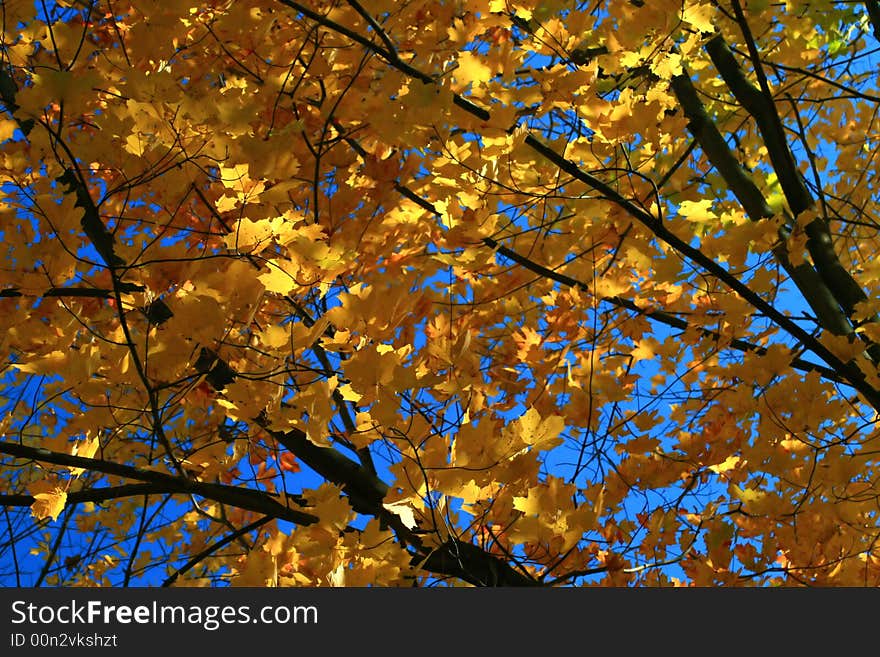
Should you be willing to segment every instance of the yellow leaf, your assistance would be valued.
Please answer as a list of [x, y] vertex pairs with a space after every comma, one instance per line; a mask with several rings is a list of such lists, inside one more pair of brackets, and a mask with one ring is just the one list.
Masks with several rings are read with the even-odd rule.
[[595, 517], [601, 517], [604, 511], [605, 498], [606, 492], [606, 487], [603, 485], [598, 494], [593, 506], [592, 510]]
[[713, 203], [712, 199], [704, 199], [699, 201], [683, 201], [679, 208], [679, 214], [684, 217], [689, 221], [697, 223], [703, 223], [717, 220], [717, 217], [711, 208]]
[[414, 512], [411, 506], [406, 501], [400, 501], [392, 503], [383, 504], [384, 508], [399, 517], [402, 522], [407, 528], [412, 529], [417, 525]]
[[84, 212], [82, 208], [75, 206], [76, 200], [74, 195], [68, 194], [61, 199], [61, 203], [57, 203], [55, 197], [51, 195], [39, 195], [37, 202], [42, 213], [54, 231], [61, 236], [66, 236], [70, 234], [79, 234], [82, 230], [81, 221]]
[[378, 347], [364, 349], [353, 354], [343, 365], [343, 370], [353, 389], [367, 398], [371, 401], [375, 399], [378, 394], [380, 388], [391, 385], [394, 381], [394, 375], [400, 361], [398, 354], [393, 351], [380, 351]]
[[563, 442], [558, 437], [565, 425], [564, 419], [557, 415], [550, 416], [542, 420], [537, 410], [530, 408], [519, 420], [520, 437], [525, 444], [548, 449]]
[[67, 493], [60, 488], [56, 487], [51, 492], [43, 493], [38, 493], [34, 495], [35, 500], [31, 507], [31, 512], [34, 517], [39, 520], [49, 517], [54, 521], [65, 507], [67, 497]]
[[643, 454], [652, 452], [660, 445], [660, 440], [649, 435], [643, 435], [627, 441], [625, 444], [620, 445], [619, 450], [624, 450], [631, 454]]
[[174, 315], [164, 326], [170, 332], [178, 331], [201, 344], [209, 344], [214, 339], [221, 335], [228, 319], [226, 312], [213, 296], [181, 292], [171, 305]]
[[[88, 458], [93, 458], [100, 445], [100, 441], [98, 437], [93, 438], [86, 438], [85, 440], [74, 443], [71, 450], [72, 455]], [[77, 477], [84, 472], [84, 468], [71, 467], [70, 469], [72, 476]]]
[[321, 519], [322, 526], [329, 530], [338, 532], [344, 528], [351, 520], [353, 513], [346, 497], [341, 493], [341, 489], [334, 484], [324, 483], [318, 489], [307, 495], [311, 504], [310, 511]]
[[529, 489], [527, 497], [513, 497], [513, 505], [514, 509], [521, 511], [527, 515], [536, 515], [546, 510], [544, 504], [543, 487], [540, 486]]
[[288, 345], [291, 339], [291, 334], [289, 326], [270, 325], [260, 333], [260, 342], [267, 347], [275, 349]]
[[739, 499], [747, 504], [761, 500], [766, 494], [762, 491], [751, 489], [741, 489], [739, 486], [733, 485], [731, 489], [734, 495]]
[[618, 56], [618, 60], [621, 66], [628, 68], [636, 67], [641, 63], [642, 59], [641, 53], [637, 51], [632, 51], [619, 54]]
[[274, 260], [267, 261], [269, 269], [260, 274], [258, 278], [268, 292], [286, 295], [296, 288], [298, 284], [293, 275], [289, 273]]
[[215, 206], [218, 212], [223, 213], [228, 212], [236, 208], [240, 202], [237, 197], [227, 196], [222, 196], [215, 201]]
[[856, 302], [852, 316], [853, 321], [863, 322], [874, 317], [875, 315], [880, 314], [880, 299], [872, 298]]
[[6, 141], [12, 137], [14, 132], [17, 127], [17, 123], [13, 120], [7, 119], [0, 119], [0, 142]]
[[46, 375], [57, 374], [67, 364], [69, 359], [67, 354], [61, 350], [56, 350], [41, 358], [25, 363], [12, 363], [13, 367], [25, 373]]
[[249, 167], [248, 164], [239, 164], [229, 168], [225, 167], [220, 167], [220, 178], [225, 187], [232, 189], [239, 190], [249, 181], [248, 171]]
[[657, 76], [664, 80], [669, 80], [682, 72], [681, 55], [674, 53], [669, 53], [653, 64], [651, 68]]
[[324, 315], [315, 321], [314, 325], [310, 328], [303, 345], [307, 348], [312, 348], [318, 341], [330, 324], [330, 318], [326, 315]]
[[[273, 225], [267, 221], [254, 221], [244, 216], [237, 224], [235, 229], [223, 239], [228, 247], [245, 252], [258, 253], [268, 247], [273, 236]], [[224, 211], [219, 204], [224, 199], [219, 199], [217, 204], [220, 211]], [[227, 201], [224, 205], [228, 205]]]
[[804, 254], [807, 248], [808, 237], [806, 232], [802, 230], [797, 230], [789, 236], [786, 246], [791, 264], [795, 266], [803, 264], [806, 260]]
[[649, 337], [636, 341], [637, 346], [631, 353], [632, 357], [637, 360], [648, 360], [653, 359], [660, 344], [656, 339]]
[[139, 133], [131, 133], [126, 139], [124, 150], [133, 155], [140, 157], [148, 150], [149, 142], [148, 138], [146, 136]]
[[344, 563], [340, 563], [328, 574], [328, 580], [331, 587], [345, 587], [345, 573], [346, 571]]
[[719, 474], [724, 474], [724, 473], [734, 469], [740, 462], [741, 458], [737, 456], [730, 456], [723, 461], [722, 463], [710, 466], [709, 469]]
[[344, 400], [349, 401], [355, 403], [359, 402], [362, 397], [362, 395], [356, 392], [351, 386], [352, 385], [346, 383], [339, 387], [339, 391], [341, 395]]
[[[698, 4], [685, 7], [682, 13], [682, 19], [700, 32], [711, 33], [715, 31], [713, 18], [714, 14], [714, 10], [711, 4]], [[749, 7], [751, 11], [751, 4]]]
[[486, 82], [490, 80], [492, 76], [492, 70], [478, 56], [468, 50], [459, 54], [458, 61], [458, 67], [455, 73], [456, 79], [466, 84], [467, 82], [478, 84]]

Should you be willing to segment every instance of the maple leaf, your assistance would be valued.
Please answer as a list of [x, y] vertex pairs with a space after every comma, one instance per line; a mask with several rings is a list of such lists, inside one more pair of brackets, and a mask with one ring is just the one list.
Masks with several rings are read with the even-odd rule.
[[481, 84], [490, 80], [492, 76], [492, 72], [489, 66], [484, 63], [479, 56], [470, 51], [465, 51], [458, 56], [458, 67], [455, 72], [456, 78], [465, 83]]
[[542, 418], [536, 409], [530, 408], [518, 421], [519, 437], [525, 444], [543, 449], [549, 449], [561, 443], [559, 435], [564, 428], [564, 419], [557, 415]]
[[698, 3], [700, 4], [687, 4], [682, 10], [681, 16], [683, 20], [702, 33], [710, 33], [715, 31], [714, 12], [714, 8], [709, 4]]
[[[81, 441], [77, 441], [72, 447], [71, 454], [85, 458], [93, 458], [100, 446], [100, 442], [99, 437], [95, 436], [94, 438], [86, 438]], [[71, 467], [70, 470], [72, 476], [77, 477], [84, 472], [84, 468]]]
[[53, 481], [44, 479], [33, 483], [28, 487], [35, 501], [30, 506], [31, 514], [35, 520], [41, 520], [50, 517], [52, 521], [56, 520], [66, 506], [68, 496], [67, 491]]

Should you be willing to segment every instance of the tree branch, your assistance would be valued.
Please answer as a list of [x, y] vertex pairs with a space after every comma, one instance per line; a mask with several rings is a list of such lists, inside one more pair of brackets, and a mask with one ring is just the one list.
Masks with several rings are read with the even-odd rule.
[[[718, 34], [709, 40], [705, 47], [717, 69], [733, 94], [743, 107], [755, 120], [768, 152], [770, 160], [792, 212], [796, 216], [813, 206], [814, 201], [804, 182], [785, 137], [783, 125], [777, 111], [762, 71], [758, 75], [764, 81], [761, 89], [755, 88], [746, 78], [744, 73], [737, 62], [722, 35]], [[756, 69], [760, 69], [760, 61], [752, 61]], [[750, 50], [754, 50], [754, 44], [750, 43]]]
[[360, 513], [377, 515], [389, 487], [383, 481], [356, 462], [346, 457], [334, 448], [319, 446], [310, 441], [303, 431], [295, 428], [286, 432], [274, 431], [264, 425], [263, 428], [273, 436], [275, 440], [325, 479], [340, 486], [349, 498], [353, 509]]
[[437, 574], [443, 574], [461, 579], [476, 586], [536, 586], [538, 582], [515, 569], [509, 564], [477, 546], [451, 537], [440, 547], [425, 546], [420, 535], [405, 525], [397, 515], [384, 508], [383, 500], [389, 486], [366, 468], [332, 448], [318, 446], [311, 442], [303, 431], [296, 429], [285, 432], [273, 431], [264, 424], [263, 428], [305, 464], [327, 480], [340, 486], [349, 499], [352, 507], [355, 511], [376, 517], [393, 528], [402, 544], [413, 549], [411, 564]]
[[[68, 467], [82, 468], [86, 470], [122, 477], [161, 486], [165, 492], [172, 492], [197, 495], [236, 507], [253, 511], [302, 525], [314, 524], [319, 520], [316, 516], [296, 510], [282, 504], [267, 493], [261, 491], [213, 483], [195, 481], [151, 470], [146, 470], [118, 463], [56, 452], [41, 448], [30, 447], [16, 443], [0, 441], [0, 454]], [[135, 494], [143, 494], [142, 490]]]
[[[736, 349], [745, 353], [766, 354], [767, 348], [736, 338], [732, 339], [726, 338], [716, 331], [703, 327], [692, 327], [687, 321], [663, 311], [657, 311], [640, 307], [631, 300], [618, 296], [602, 297], [601, 301], [636, 313], [662, 324], [685, 331], [694, 328], [704, 337], [718, 341], [725, 341], [729, 347]], [[584, 282], [545, 267], [500, 244], [492, 238], [484, 238], [483, 243], [507, 258], [540, 276], [590, 293], [590, 287]], [[798, 358], [794, 358], [791, 363], [791, 367], [806, 372], [815, 371], [822, 377], [837, 383], [847, 383], [838, 373], [827, 367]]]
[[[44, 298], [58, 298], [62, 297], [77, 298], [91, 298], [110, 299], [114, 298], [114, 291], [109, 289], [81, 287], [53, 287], [40, 294], [34, 295]], [[16, 298], [30, 295], [17, 288], [7, 288], [0, 291], [0, 298]], [[121, 283], [120, 288], [123, 293], [127, 293], [140, 292], [146, 290], [143, 286], [130, 283]]]
[[[76, 199], [75, 206], [81, 208], [84, 213], [80, 223], [84, 232], [107, 266], [111, 270], [126, 264], [114, 253], [114, 238], [104, 225], [86, 184], [77, 170], [75, 160], [71, 159], [70, 165], [65, 169], [64, 173], [56, 178], [56, 182], [66, 187], [65, 193], [73, 193]], [[19, 107], [15, 100], [19, 88], [7, 69], [0, 68], [0, 98], [27, 139], [35, 124], [34, 119], [22, 119], [15, 116], [15, 112]]]
[[869, 19], [872, 25], [874, 38], [880, 41], [880, 2], [877, 0], [865, 0], [865, 4]]
[[207, 547], [194, 556], [183, 566], [178, 569], [162, 583], [161, 587], [169, 587], [173, 585], [179, 577], [187, 572], [203, 560], [226, 545], [246, 534], [260, 527], [274, 519], [272, 516], [265, 516], [227, 535], [226, 537]]
[[[785, 136], [783, 124], [777, 111], [762, 69], [756, 46], [739, 4], [735, 0], [734, 9], [748, 46], [752, 61], [761, 84], [761, 89], [757, 89], [749, 83], [727, 44], [719, 33], [706, 43], [707, 52], [735, 97], [755, 120], [789, 206], [795, 217], [816, 204], [807, 188]], [[807, 245], [817, 273], [847, 319], [851, 316], [857, 303], [867, 300], [867, 296], [860, 286], [840, 262], [834, 248], [828, 222], [822, 217], [817, 217], [805, 226]], [[854, 331], [846, 318], [847, 331], [843, 332], [838, 319], [826, 327], [840, 335], [848, 335]], [[814, 288], [806, 296], [808, 300], [814, 298], [824, 304], [824, 289]], [[821, 315], [818, 307], [814, 307], [818, 315], [827, 317], [829, 311], [824, 308]], [[807, 285], [815, 287], [816, 281], [807, 281]]]
[[[851, 386], [861, 393], [869, 404], [880, 411], [880, 393], [867, 383], [864, 375], [855, 363], [845, 363], [814, 337], [808, 333], [788, 317], [741, 282], [733, 275], [697, 248], [680, 238], [660, 223], [651, 215], [630, 202], [618, 203], [657, 237], [679, 253], [699, 266], [742, 297], [753, 307], [764, 314], [843, 376]], [[524, 141], [567, 173], [591, 186], [602, 194], [609, 186], [604, 184], [594, 185], [595, 178], [581, 171], [578, 165], [560, 155], [533, 136], [529, 134]], [[612, 201], [621, 196], [615, 192]]]
[[[756, 221], [774, 216], [773, 212], [755, 183], [748, 173], [736, 159], [701, 102], [686, 70], [682, 75], [676, 76], [671, 80], [671, 87], [689, 120], [688, 127], [713, 166], [717, 169], [751, 220]], [[848, 320], [842, 313], [836, 300], [817, 272], [806, 261], [794, 267], [790, 262], [785, 243], [781, 241], [772, 251], [777, 260], [790, 276], [817, 316], [820, 325], [838, 335], [849, 335], [854, 331]], [[788, 232], [783, 229], [780, 233], [781, 240], [787, 237]]]
[[[659, 239], [715, 277], [730, 289], [738, 294], [757, 310], [765, 315], [836, 371], [876, 409], [880, 410], [880, 393], [867, 383], [864, 374], [854, 362], [844, 363], [816, 338], [758, 295], [715, 261], [671, 232], [655, 217], [627, 199], [609, 185], [581, 169], [577, 164], [561, 155], [531, 134], [527, 134], [524, 143], [568, 174], [585, 183], [645, 226]], [[283, 4], [292, 8], [318, 23], [348, 37], [381, 57], [402, 73], [427, 83], [436, 84], [435, 80], [430, 76], [399, 60], [395, 55], [353, 31], [291, 0], [278, 0]], [[485, 110], [454, 94], [457, 105], [480, 120], [487, 121], [491, 115]]]

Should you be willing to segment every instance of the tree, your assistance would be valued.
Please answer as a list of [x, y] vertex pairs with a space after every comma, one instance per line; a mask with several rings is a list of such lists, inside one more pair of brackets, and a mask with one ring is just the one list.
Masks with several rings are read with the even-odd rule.
[[346, 585], [880, 585], [878, 231], [880, 3], [868, 2], [477, 0], [328, 0], [173, 2], [80, 0], [3, 4], [2, 135], [4, 392], [0, 470], [5, 529], [0, 546], [5, 584]]

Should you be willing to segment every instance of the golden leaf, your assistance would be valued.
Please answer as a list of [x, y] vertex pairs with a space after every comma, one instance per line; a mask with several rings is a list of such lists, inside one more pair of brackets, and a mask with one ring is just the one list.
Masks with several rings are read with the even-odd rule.
[[[71, 450], [71, 454], [85, 458], [93, 458], [95, 454], [100, 446], [100, 441], [98, 437], [88, 438], [74, 443]], [[84, 472], [84, 468], [72, 467], [70, 469], [72, 477], [77, 477]]]
[[41, 520], [48, 517], [54, 521], [63, 510], [66, 504], [67, 492], [56, 486], [52, 491], [48, 492], [33, 494], [35, 500], [31, 506], [31, 512], [33, 517], [37, 520]]

